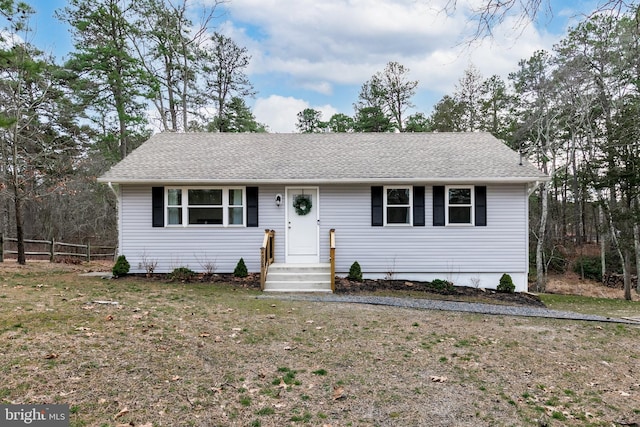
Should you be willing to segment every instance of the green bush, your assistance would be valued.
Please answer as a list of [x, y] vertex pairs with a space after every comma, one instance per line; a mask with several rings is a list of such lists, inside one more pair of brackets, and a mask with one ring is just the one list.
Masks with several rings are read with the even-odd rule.
[[233, 273], [234, 277], [247, 277], [248, 275], [248, 271], [244, 261], [241, 257], [235, 268]]
[[362, 273], [361, 268], [358, 262], [356, 260], [351, 266], [349, 271], [348, 278], [350, 280], [358, 281], [362, 281]]
[[445, 280], [439, 279], [435, 279], [430, 282], [430, 286], [435, 289], [441, 291], [445, 291], [450, 292], [454, 290], [455, 288], [452, 282]]
[[170, 280], [175, 281], [188, 282], [193, 279], [196, 274], [195, 272], [186, 267], [178, 267], [173, 270], [169, 275]]
[[124, 276], [128, 273], [130, 269], [130, 265], [125, 256], [124, 255], [120, 255], [117, 259], [115, 264], [112, 269], [112, 273], [114, 277], [119, 277]]
[[602, 278], [601, 259], [597, 256], [581, 256], [575, 261], [574, 268], [574, 272], [580, 275], [584, 274], [584, 277], [590, 279], [595, 280], [601, 282]]
[[498, 292], [513, 293], [515, 290], [515, 286], [510, 275], [505, 273], [501, 277], [498, 284], [497, 289]]

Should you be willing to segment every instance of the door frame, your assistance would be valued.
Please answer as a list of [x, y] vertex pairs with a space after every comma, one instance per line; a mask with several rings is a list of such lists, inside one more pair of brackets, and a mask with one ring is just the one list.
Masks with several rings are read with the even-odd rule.
[[309, 186], [305, 185], [295, 186], [285, 186], [285, 216], [284, 220], [285, 234], [285, 262], [289, 263], [291, 262], [289, 250], [289, 238], [290, 229], [288, 225], [289, 220], [289, 216], [292, 212], [293, 208], [291, 204], [292, 203], [289, 192], [292, 190], [311, 190], [315, 191], [316, 199], [313, 206], [315, 213], [315, 220], [316, 224], [315, 228], [316, 240], [316, 259], [313, 261], [309, 261], [309, 263], [320, 263], [320, 188], [317, 186]]

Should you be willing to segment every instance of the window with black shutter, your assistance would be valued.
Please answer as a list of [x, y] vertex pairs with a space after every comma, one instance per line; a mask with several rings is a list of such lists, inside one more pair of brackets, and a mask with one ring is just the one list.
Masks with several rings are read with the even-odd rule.
[[440, 226], [470, 225], [481, 226], [487, 226], [487, 207], [486, 186], [478, 186], [468, 185], [466, 186], [456, 185], [450, 186], [433, 186], [433, 226]]

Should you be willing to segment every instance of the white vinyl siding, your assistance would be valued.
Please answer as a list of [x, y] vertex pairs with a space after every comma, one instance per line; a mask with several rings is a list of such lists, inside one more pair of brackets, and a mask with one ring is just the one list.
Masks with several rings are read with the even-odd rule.
[[[480, 276], [496, 278], [480, 283], [482, 287], [495, 287], [501, 273], [510, 273], [518, 284], [518, 290], [526, 290], [526, 275], [528, 271], [528, 207], [527, 188], [525, 184], [487, 185], [487, 227], [437, 227], [432, 226], [433, 204], [433, 186], [425, 183], [425, 211], [426, 225], [422, 227], [372, 227], [371, 222], [371, 185], [319, 185], [319, 200], [317, 204], [319, 216], [320, 262], [329, 262], [329, 229], [336, 229], [336, 271], [339, 276], [345, 276], [354, 261], [358, 261], [365, 277], [422, 278], [427, 274], [462, 285], [472, 285], [463, 281]], [[156, 272], [165, 273], [183, 265], [197, 271], [203, 271], [202, 264], [207, 261], [215, 263], [217, 273], [231, 273], [242, 256], [250, 272], [260, 272], [260, 251], [265, 229], [273, 229], [275, 233], [275, 262], [284, 262], [286, 229], [285, 205], [276, 206], [276, 194], [285, 194], [285, 185], [259, 186], [259, 227], [152, 227], [152, 207], [151, 186], [120, 186], [120, 253], [125, 255], [130, 263], [132, 273], [144, 273], [143, 259], [158, 261]]]
[[[528, 269], [528, 223], [527, 214], [528, 202], [526, 185], [487, 185], [487, 211], [488, 225], [484, 227], [436, 227], [432, 226], [433, 202], [432, 185], [425, 184], [425, 205], [426, 227], [371, 227], [371, 186], [325, 186], [320, 188], [322, 201], [321, 224], [321, 260], [328, 258], [328, 243], [324, 237], [332, 227], [336, 229], [336, 271], [345, 276], [354, 261], [358, 261], [365, 275], [383, 277], [387, 275], [397, 278], [417, 277], [424, 272], [437, 274], [440, 278], [454, 281], [463, 275], [487, 273], [497, 274], [498, 279], [502, 273], [517, 274], [521, 277], [520, 291], [526, 289], [526, 273]], [[482, 283], [487, 287], [495, 287], [496, 283]]]
[[[144, 273], [144, 259], [158, 262], [156, 273], [167, 273], [178, 267], [184, 266], [196, 271], [203, 271], [202, 263], [213, 262], [216, 266], [216, 272], [223, 273], [232, 272], [240, 258], [243, 258], [250, 272], [260, 272], [260, 249], [266, 228], [275, 229], [277, 236], [284, 236], [284, 220], [280, 218], [279, 212], [284, 212], [284, 207], [277, 208], [274, 201], [276, 193], [283, 193], [284, 187], [260, 187], [259, 196], [259, 227], [205, 227], [201, 226], [185, 227], [152, 227], [152, 205], [151, 186], [120, 186], [120, 202], [119, 206], [120, 226], [120, 253], [125, 255], [131, 266], [131, 273]], [[284, 247], [276, 247], [276, 256], [281, 260], [284, 256]]]

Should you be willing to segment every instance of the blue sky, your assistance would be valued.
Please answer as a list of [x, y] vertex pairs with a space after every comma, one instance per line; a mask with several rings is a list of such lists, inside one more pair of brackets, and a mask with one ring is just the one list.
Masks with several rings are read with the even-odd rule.
[[[459, 0], [455, 12], [447, 14], [441, 11], [449, 0], [230, 0], [220, 11], [215, 30], [232, 37], [238, 44], [247, 48], [253, 57], [247, 74], [259, 93], [250, 102], [257, 120], [268, 125], [272, 132], [295, 132], [296, 114], [306, 108], [314, 108], [321, 111], [325, 120], [337, 112], [353, 115], [353, 105], [357, 100], [360, 86], [390, 61], [398, 61], [410, 70], [410, 78], [419, 82], [412, 112], [431, 113], [433, 105], [445, 94], [451, 94], [464, 71], [472, 63], [486, 79], [495, 73], [506, 79], [508, 73], [515, 70], [520, 59], [528, 58], [537, 49], [549, 49], [566, 34], [567, 27], [573, 25], [594, 7], [590, 3], [567, 0], [552, 0], [553, 15], [542, 11], [537, 23], [518, 23], [515, 18], [509, 18], [494, 31], [494, 37], [469, 46], [463, 42], [472, 32], [467, 4], [478, 4], [480, 0]], [[38, 11], [32, 23], [35, 30], [34, 43], [60, 60], [73, 47], [67, 26], [54, 18], [54, 11], [67, 5], [65, 0], [26, 0]], [[189, 0], [191, 4], [205, 3], [213, 0]]]

